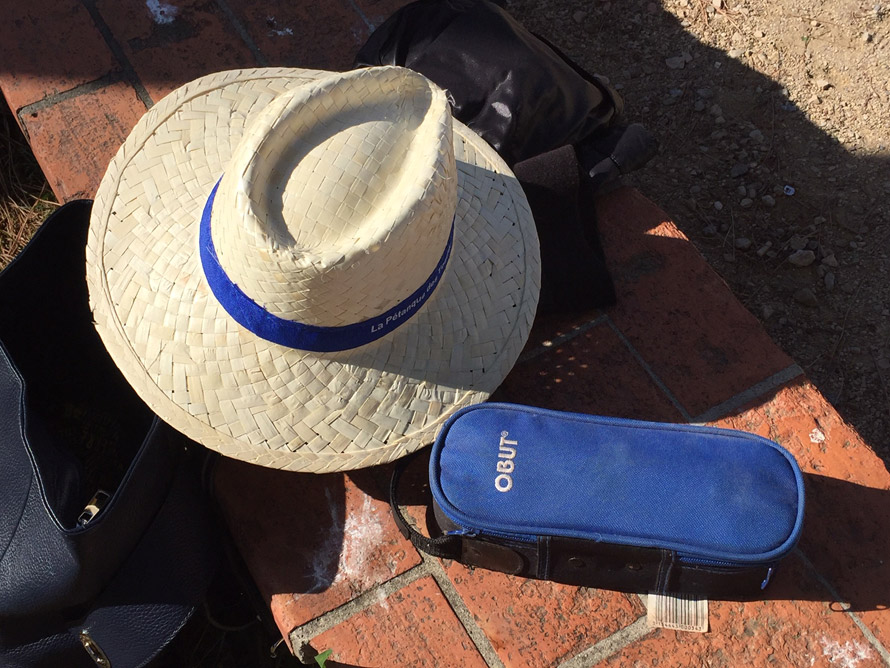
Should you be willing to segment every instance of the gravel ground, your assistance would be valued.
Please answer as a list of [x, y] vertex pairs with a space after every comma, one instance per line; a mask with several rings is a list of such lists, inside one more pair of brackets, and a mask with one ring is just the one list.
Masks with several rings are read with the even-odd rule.
[[670, 215], [773, 338], [796, 361], [851, 425], [890, 463], [890, 289], [887, 284], [890, 207], [890, 3], [826, 0], [511, 0], [506, 7], [530, 29], [547, 37], [588, 70], [606, 76], [624, 95], [628, 120], [644, 123], [660, 140], [659, 155], [629, 180]]

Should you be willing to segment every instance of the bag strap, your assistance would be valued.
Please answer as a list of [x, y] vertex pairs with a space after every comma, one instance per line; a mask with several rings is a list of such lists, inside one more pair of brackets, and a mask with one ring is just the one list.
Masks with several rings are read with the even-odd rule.
[[434, 538], [423, 535], [409, 524], [398, 503], [398, 487], [402, 475], [410, 463], [417, 458], [418, 452], [398, 461], [393, 471], [389, 490], [390, 503], [394, 519], [402, 535], [411, 542], [414, 547], [432, 556], [455, 560], [459, 559], [462, 551], [462, 536], [455, 534], [447, 534]]

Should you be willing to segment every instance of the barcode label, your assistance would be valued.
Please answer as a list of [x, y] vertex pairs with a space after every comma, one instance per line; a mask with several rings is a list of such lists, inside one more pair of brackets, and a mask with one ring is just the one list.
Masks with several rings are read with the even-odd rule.
[[666, 595], [649, 593], [648, 598], [647, 623], [650, 628], [662, 628], [703, 633], [708, 631], [708, 600], [690, 595]]

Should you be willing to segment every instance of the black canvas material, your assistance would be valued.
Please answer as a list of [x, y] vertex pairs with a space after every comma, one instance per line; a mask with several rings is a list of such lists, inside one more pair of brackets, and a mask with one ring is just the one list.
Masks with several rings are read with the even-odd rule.
[[596, 215], [590, 191], [590, 184], [586, 183], [573, 146], [564, 146], [517, 163], [513, 169], [527, 197], [534, 216], [540, 244], [542, 271], [538, 313], [580, 311], [610, 307], [616, 303], [615, 289], [598, 232]]
[[541, 244], [542, 290], [538, 313], [585, 311], [614, 305], [615, 291], [597, 230], [594, 197], [614, 189], [622, 175], [642, 167], [657, 151], [656, 140], [639, 124], [625, 126], [619, 123], [624, 104], [617, 93], [604, 79], [589, 74], [548, 41], [530, 32], [498, 3], [481, 0], [418, 0], [398, 10], [374, 31], [355, 58], [354, 66], [396, 65], [411, 68], [446, 89], [454, 117], [483, 137], [512, 168], [528, 197]]
[[[0, 666], [96, 666], [80, 638], [89, 638], [94, 657], [104, 657], [115, 668], [146, 665], [173, 638], [195, 609], [217, 565], [216, 527], [197, 475], [202, 451], [156, 417], [134, 393], [107, 354], [93, 326], [88, 304], [85, 274], [85, 248], [91, 201], [76, 201], [62, 207], [43, 224], [26, 248], [0, 275], [0, 505]], [[107, 502], [85, 525], [83, 511], [99, 489], [109, 494]]]
[[399, 65], [415, 70], [448, 91], [454, 116], [484, 138], [510, 165], [563, 146], [575, 144], [604, 130], [617, 121], [623, 109], [622, 99], [605, 81], [589, 74], [563, 54], [557, 47], [529, 31], [498, 4], [484, 0], [418, 0], [398, 10], [374, 31], [355, 58], [354, 66]]

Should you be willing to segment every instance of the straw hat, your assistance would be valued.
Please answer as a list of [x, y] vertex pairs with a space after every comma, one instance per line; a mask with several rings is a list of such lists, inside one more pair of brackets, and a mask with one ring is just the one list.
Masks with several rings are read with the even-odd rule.
[[134, 389], [158, 415], [191, 438], [223, 454], [269, 467], [316, 472], [361, 468], [393, 460], [432, 441], [436, 428], [460, 407], [485, 400], [509, 372], [527, 339], [537, 304], [540, 276], [537, 236], [525, 196], [508, 167], [480, 137], [451, 118], [444, 92], [419, 74], [403, 68], [385, 67], [337, 73], [291, 69], [240, 70], [205, 76], [171, 93], [142, 118], [108, 167], [95, 199], [87, 249], [87, 277], [96, 326], [109, 352]]

